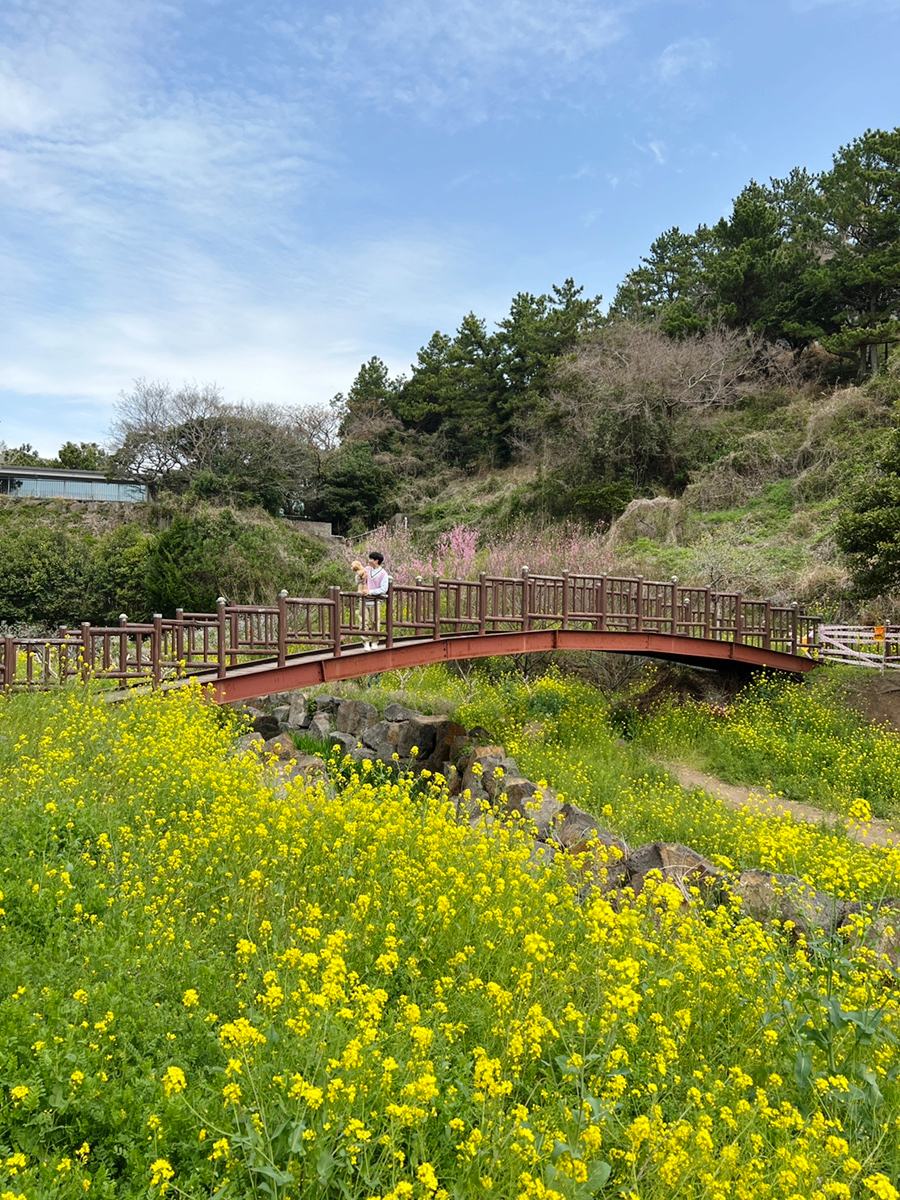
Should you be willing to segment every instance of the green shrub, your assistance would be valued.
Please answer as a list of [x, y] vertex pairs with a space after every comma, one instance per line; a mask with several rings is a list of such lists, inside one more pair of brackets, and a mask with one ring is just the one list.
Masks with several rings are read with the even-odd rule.
[[90, 588], [90, 561], [93, 539], [89, 533], [29, 523], [6, 528], [0, 543], [0, 623], [13, 625], [39, 622], [44, 625], [73, 624], [85, 618], [85, 598]]

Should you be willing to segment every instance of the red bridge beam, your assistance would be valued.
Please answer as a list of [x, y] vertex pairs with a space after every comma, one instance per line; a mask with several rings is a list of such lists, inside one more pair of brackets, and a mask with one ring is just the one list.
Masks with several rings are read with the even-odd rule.
[[709, 667], [728, 665], [747, 671], [766, 668], [797, 674], [809, 672], [818, 665], [814, 659], [737, 643], [652, 633], [600, 632], [556, 629], [527, 631], [403, 641], [367, 652], [360, 649], [346, 649], [336, 658], [327, 653], [292, 656], [282, 666], [274, 659], [231, 669], [223, 679], [210, 674], [194, 677], [213, 689], [214, 698], [221, 703], [240, 701], [267, 694], [340, 681], [396, 669], [454, 660], [562, 650], [591, 650], [647, 656]]

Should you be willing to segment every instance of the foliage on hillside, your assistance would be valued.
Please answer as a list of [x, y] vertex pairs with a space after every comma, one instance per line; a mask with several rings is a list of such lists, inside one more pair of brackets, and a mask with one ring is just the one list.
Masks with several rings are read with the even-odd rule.
[[[898, 1118], [898, 993], [861, 946], [789, 940], [729, 908], [684, 910], [676, 889], [651, 884], [637, 901], [614, 907], [598, 892], [580, 898], [561, 867], [529, 867], [529, 838], [512, 831], [455, 825], [441, 782], [334, 764], [335, 797], [322, 785], [282, 784], [233, 746], [233, 732], [212, 707], [190, 692], [136, 697], [117, 707], [76, 687], [53, 696], [25, 696], [0, 704], [0, 771], [4, 827], [0, 929], [0, 1028], [3, 1037], [1, 1186], [18, 1200], [171, 1196], [297, 1200], [458, 1200], [487, 1191], [514, 1200], [586, 1200], [594, 1194], [657, 1200], [672, 1196], [796, 1197], [800, 1200], [896, 1200]], [[742, 840], [663, 777], [631, 778], [594, 692], [553, 678], [471, 688], [466, 713], [520, 738], [512, 748], [531, 765], [569, 766], [569, 796], [592, 804], [606, 789], [609, 819], [665, 837], [675, 813], [713, 827], [719, 858], [745, 859], [760, 850]], [[890, 859], [862, 849], [838, 878], [834, 841], [807, 827], [800, 870], [821, 884], [875, 896]], [[799, 854], [792, 827], [774, 822], [767, 829], [773, 866]]]
[[301, 531], [295, 523], [275, 520], [262, 512], [173, 502], [134, 506], [126, 510], [89, 511], [59, 502], [15, 500], [0, 504], [0, 624], [49, 627], [88, 620], [98, 624], [116, 622], [123, 611], [133, 620], [148, 620], [155, 611], [170, 616], [178, 606], [188, 611], [213, 611], [219, 594], [236, 603], [272, 603], [282, 587], [295, 595], [319, 595], [331, 583], [343, 581], [343, 574], [321, 542]]

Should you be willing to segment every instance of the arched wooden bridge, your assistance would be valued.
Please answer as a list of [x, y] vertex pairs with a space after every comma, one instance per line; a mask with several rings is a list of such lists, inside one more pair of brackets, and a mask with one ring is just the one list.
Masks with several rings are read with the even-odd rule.
[[217, 700], [224, 702], [440, 661], [557, 650], [595, 650], [640, 655], [712, 667], [728, 666], [749, 671], [763, 667], [802, 674], [817, 665], [817, 618], [801, 615], [796, 605], [785, 607], [707, 588], [627, 578], [568, 573], [556, 577], [533, 575], [525, 569], [515, 578], [480, 577], [476, 580], [435, 579], [430, 583], [392, 585], [387, 600], [377, 601], [333, 587], [326, 598], [293, 598], [282, 592], [271, 606], [231, 605], [221, 598], [215, 613], [177, 613], [171, 620], [156, 616], [150, 624], [131, 623], [124, 614], [117, 626], [64, 628], [47, 638], [3, 638], [0, 642], [0, 688], [42, 687], [82, 674], [124, 682], [148, 681], [161, 683], [191, 676], [212, 687]]

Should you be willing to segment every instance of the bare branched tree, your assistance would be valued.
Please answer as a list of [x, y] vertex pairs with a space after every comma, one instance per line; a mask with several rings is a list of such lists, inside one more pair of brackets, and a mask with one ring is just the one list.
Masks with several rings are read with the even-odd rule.
[[302, 511], [304, 495], [316, 486], [323, 473], [324, 460], [337, 444], [337, 418], [328, 406], [298, 407], [254, 404], [248, 401], [227, 404], [217, 384], [186, 384], [175, 390], [168, 383], [137, 380], [132, 391], [120, 396], [111, 433], [114, 444], [113, 469], [126, 476], [176, 491], [191, 489], [201, 495], [219, 497], [241, 503], [259, 503], [271, 511]]
[[575, 453], [591, 455], [608, 476], [626, 477], [640, 485], [650, 478], [674, 478], [682, 431], [712, 410], [733, 405], [762, 388], [789, 384], [797, 370], [792, 357], [752, 333], [717, 327], [695, 337], [672, 339], [656, 326], [619, 321], [600, 330], [557, 368], [556, 383], [547, 406], [520, 433], [521, 442], [539, 449], [546, 467], [557, 468]]

